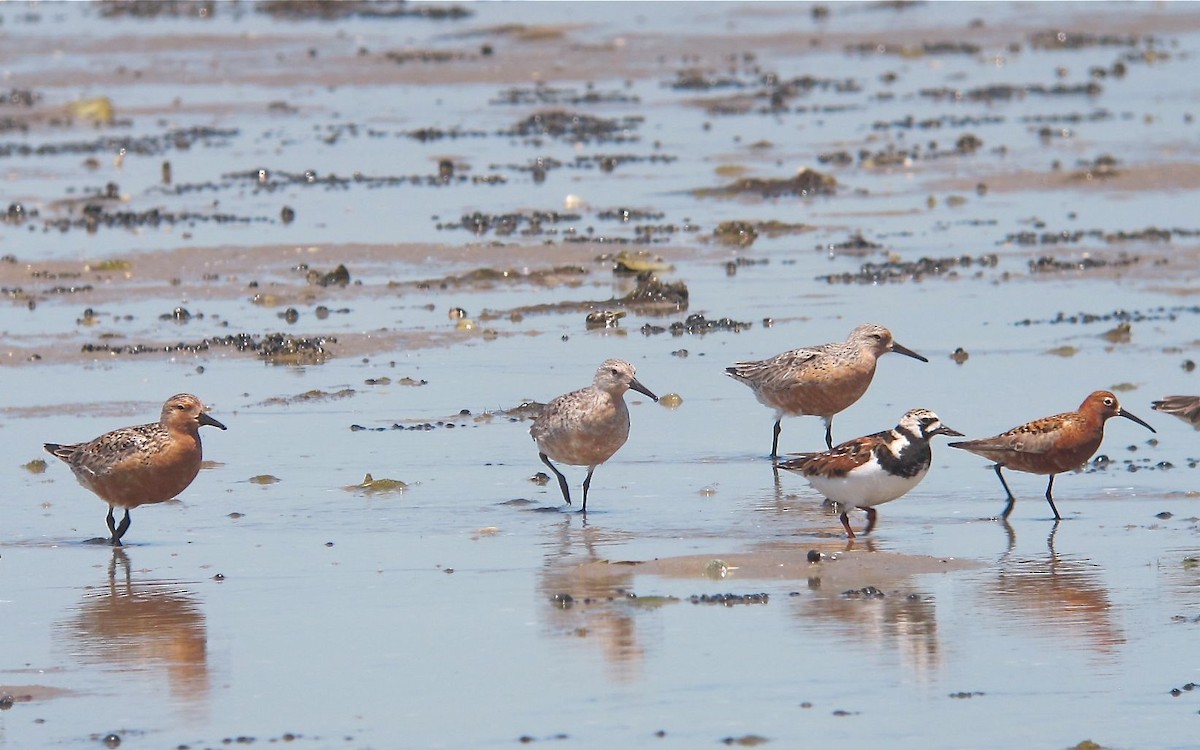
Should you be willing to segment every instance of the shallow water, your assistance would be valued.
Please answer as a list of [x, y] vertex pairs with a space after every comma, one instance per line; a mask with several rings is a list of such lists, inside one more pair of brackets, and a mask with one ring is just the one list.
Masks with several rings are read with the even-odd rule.
[[[0, 407], [0, 487], [9, 499], [0, 545], [0, 698], [0, 747], [91, 746], [114, 732], [126, 747], [214, 747], [250, 741], [313, 747], [492, 747], [550, 740], [587, 748], [737, 744], [939, 747], [1194, 747], [1200, 712], [1195, 640], [1200, 621], [1196, 430], [1148, 405], [1167, 393], [1200, 393], [1187, 361], [1197, 357], [1197, 81], [1200, 15], [1190, 4], [830, 5], [823, 17], [810, 4], [471, 4], [469, 18], [277, 19], [253, 5], [163, 6], [159, 18], [104, 17], [101, 5], [38, 4], [0, 7], [0, 65], [10, 86], [40, 95], [32, 108], [0, 102], [0, 157], [9, 197], [27, 217], [0, 223], [4, 403]], [[836, 516], [798, 476], [775, 474], [766, 458], [773, 416], [721, 370], [732, 362], [842, 338], [859, 322], [879, 321], [930, 363], [887, 355], [867, 396], [833, 421], [837, 441], [890, 427], [906, 409], [923, 405], [972, 438], [1075, 407], [1090, 390], [1109, 387], [1159, 434], [1113, 419], [1100, 452], [1113, 460], [1055, 481], [1061, 524], [1051, 522], [1043, 477], [1007, 474], [1018, 500], [1009, 526], [993, 521], [1004, 495], [986, 461], [935, 442], [933, 471], [907, 498], [880, 508], [876, 532], [848, 545]], [[42, 441], [75, 441], [152, 418], [168, 395], [196, 392], [230, 430], [203, 432], [208, 466], [178, 501], [135, 511], [124, 549], [82, 543], [103, 530], [103, 508], [56, 462], [34, 472]], [[584, 385], [607, 356], [629, 358], [647, 388], [684, 399], [672, 410], [632, 393], [630, 442], [595, 474], [586, 518], [561, 504], [557, 486], [529, 481], [542, 468], [527, 429], [503, 411]], [[586, 330], [583, 309], [629, 293], [634, 280], [613, 275], [607, 253], [641, 248], [663, 256], [690, 292], [687, 310], [630, 309], [617, 330]], [[281, 366], [233, 349], [89, 355], [85, 344], [162, 346], [272, 331], [336, 339], [324, 364]], [[553, 108], [601, 118], [639, 118], [607, 141], [507, 134], [524, 117]], [[785, 180], [802, 166], [835, 176], [837, 194], [814, 198], [702, 197], [742, 176]], [[830, 283], [821, 276], [859, 273], [861, 264], [963, 256], [977, 261], [960, 270], [887, 283]], [[57, 228], [112, 181], [120, 194], [108, 207], [183, 217], [135, 226]], [[802, 223], [743, 247], [721, 245], [713, 232], [722, 221]], [[642, 333], [697, 313], [751, 324], [736, 333]], [[108, 95], [118, 118], [106, 127], [63, 118], [69, 101]], [[820, 420], [796, 417], [783, 423], [782, 450], [820, 447]], [[477, 213], [521, 216], [514, 234], [445, 228]], [[299, 263], [325, 273], [344, 262], [354, 282], [346, 288], [308, 285]], [[771, 110], [769, 79], [817, 82]], [[372, 494], [354, 488], [367, 474], [407, 482], [405, 492]], [[450, 61], [390, 61], [386, 52], [449, 51]], [[1032, 38], [1059, 29], [1081, 45], [1038, 49]], [[453, 281], [478, 269], [513, 269], [515, 279]], [[708, 75], [707, 91], [673, 87], [688, 69]], [[932, 92], [989, 88], [993, 98], [949, 100]], [[975, 51], [916, 50], [922, 42], [973, 43]], [[1034, 273], [1029, 263], [1045, 256], [1075, 267]], [[450, 308], [464, 307], [476, 328], [457, 331]], [[437, 182], [440, 159], [469, 179]], [[858, 252], [836, 246], [858, 236], [878, 246]], [[461, 134], [421, 142], [419, 127]], [[186, 323], [160, 320], [178, 306], [193, 314]], [[577, 496], [584, 470], [564, 468]], [[1092, 93], [1039, 92], [1092, 83]], [[918, 156], [883, 165], [890, 150]], [[954, 151], [968, 133], [983, 146]], [[844, 150], [849, 165], [818, 160]]]

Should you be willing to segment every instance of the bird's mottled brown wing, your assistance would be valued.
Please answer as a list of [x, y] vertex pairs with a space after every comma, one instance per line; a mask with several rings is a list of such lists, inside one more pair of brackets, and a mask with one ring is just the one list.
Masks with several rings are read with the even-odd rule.
[[546, 435], [571, 426], [579, 421], [579, 415], [587, 413], [589, 404], [594, 398], [594, 390], [589, 387], [585, 387], [559, 396], [547, 403], [530, 428], [530, 433], [535, 441]]
[[810, 476], [819, 476], [834, 477], [843, 476], [870, 460], [874, 450], [887, 439], [890, 433], [885, 431], [845, 442], [828, 451], [813, 453], [791, 454], [795, 457], [779, 464], [780, 468]]
[[761, 387], [768, 388], [794, 384], [798, 373], [802, 372], [811, 362], [825, 352], [825, 347], [818, 346], [787, 351], [765, 360], [740, 362], [726, 369], [726, 372], [738, 379], [753, 383]]
[[1200, 396], [1172, 395], [1153, 402], [1151, 406], [1154, 410], [1174, 415], [1192, 424], [1196, 429], [1200, 431]]
[[128, 460], [141, 459], [156, 454], [169, 444], [169, 436], [158, 423], [123, 428], [107, 433], [87, 443], [63, 447], [53, 453], [65, 461], [76, 471], [83, 471], [93, 476], [101, 476]]
[[1080, 418], [1073, 412], [1046, 417], [1017, 427], [994, 437], [976, 440], [950, 443], [952, 447], [960, 448], [994, 459], [1005, 454], [1043, 454], [1055, 448], [1060, 434], [1072, 420]]

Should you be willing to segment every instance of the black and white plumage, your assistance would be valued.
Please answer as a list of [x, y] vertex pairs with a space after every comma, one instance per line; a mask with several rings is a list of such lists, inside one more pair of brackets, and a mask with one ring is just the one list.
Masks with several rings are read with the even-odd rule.
[[930, 440], [935, 435], [962, 436], [960, 432], [942, 424], [936, 413], [926, 409], [913, 409], [906, 413], [895, 428], [850, 440], [824, 452], [793, 454], [792, 458], [777, 465], [781, 468], [803, 475], [814, 488], [841, 508], [840, 520], [850, 538], [857, 536], [849, 525], [848, 511], [857, 507], [867, 512], [868, 522], [864, 535], [874, 528], [876, 517], [875, 506], [897, 499], [912, 490], [927, 475], [932, 459]]

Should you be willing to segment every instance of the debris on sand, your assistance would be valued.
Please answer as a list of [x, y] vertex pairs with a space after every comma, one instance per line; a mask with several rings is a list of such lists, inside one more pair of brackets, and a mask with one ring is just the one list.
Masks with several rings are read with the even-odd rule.
[[804, 167], [791, 177], [782, 179], [742, 178], [724, 186], [716, 188], [703, 188], [693, 191], [697, 197], [723, 197], [756, 196], [764, 198], [774, 198], [791, 196], [804, 197], [819, 195], [835, 195], [838, 181], [832, 176]]

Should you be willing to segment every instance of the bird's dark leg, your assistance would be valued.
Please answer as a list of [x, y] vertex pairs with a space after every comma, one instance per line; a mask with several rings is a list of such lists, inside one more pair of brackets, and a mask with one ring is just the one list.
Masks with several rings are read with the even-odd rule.
[[565, 477], [551, 462], [545, 453], [538, 453], [541, 459], [553, 472], [557, 477], [563, 498], [568, 505], [572, 504], [567, 481]]
[[1051, 473], [1049, 480], [1045, 496], [1054, 514], [1054, 518], [1057, 522], [1062, 519], [1054, 503], [1052, 496], [1052, 488], [1055, 475]]
[[1007, 546], [1005, 554], [1011, 554], [1015, 547], [1016, 541], [1015, 532], [1011, 525], [1007, 519], [1000, 519], [1006, 532]]
[[583, 484], [583, 502], [581, 512], [586, 514], [587, 496], [595, 466], [590, 466]]
[[1008, 486], [1001, 472], [1002, 464], [995, 464], [993, 467], [997, 476], [1001, 482], [1007, 496], [1007, 503], [1000, 516], [1001, 520], [1006, 520], [1013, 510], [1015, 499]]
[[833, 448], [833, 443], [831, 431], [832, 417], [824, 419], [826, 429], [825, 432], [825, 438], [828, 450]]
[[106, 523], [110, 533], [110, 542], [112, 546], [121, 546], [120, 539], [120, 535], [118, 534], [117, 527], [113, 512], [113, 506], [110, 505], [106, 518]]
[[121, 546], [121, 539], [130, 527], [131, 523], [131, 518], [129, 509], [125, 509], [124, 515], [122, 520], [115, 530], [113, 540], [113, 546]]
[[863, 534], [864, 536], [870, 534], [876, 524], [877, 512], [874, 507], [863, 508], [867, 515], [868, 522]]
[[857, 538], [849, 523], [848, 516], [848, 512], [844, 512], [840, 514], [840, 520], [847, 533], [849, 538], [852, 539]]
[[774, 422], [772, 447], [771, 451], [770, 458], [774, 459], [778, 459], [778, 442], [781, 431], [781, 422], [782, 416]]

